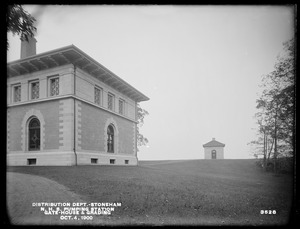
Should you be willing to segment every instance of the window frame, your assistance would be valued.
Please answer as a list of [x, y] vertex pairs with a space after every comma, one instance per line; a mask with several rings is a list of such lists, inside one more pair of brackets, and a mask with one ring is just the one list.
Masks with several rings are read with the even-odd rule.
[[110, 159], [110, 164], [115, 164], [116, 163], [116, 159]]
[[[118, 103], [119, 107], [119, 114], [121, 115], [125, 115], [125, 100], [121, 98], [119, 98], [119, 105]], [[122, 110], [120, 110], [120, 103], [122, 103]]]
[[[29, 96], [30, 100], [36, 100], [40, 98], [40, 81], [38, 80], [33, 80], [29, 82]], [[33, 98], [33, 84], [36, 84], [34, 83], [38, 83], [38, 96], [37, 98]]]
[[[211, 153], [211, 158], [213, 159], [217, 159], [217, 151], [216, 150], [212, 150]], [[213, 156], [214, 154], [214, 158]]]
[[[102, 88], [96, 85], [94, 87], [94, 103], [100, 106], [102, 106], [103, 90]], [[99, 90], [99, 103], [97, 103], [96, 98], [96, 91]]]
[[[41, 124], [40, 120], [36, 117], [34, 117], [30, 119], [28, 123], [28, 151], [40, 151], [41, 149]], [[39, 143], [37, 143], [38, 147], [32, 148], [31, 147], [31, 135], [33, 131], [34, 130], [37, 129], [38, 133], [38, 137]], [[31, 127], [31, 123], [35, 120], [38, 122], [38, 127], [35, 128]]]
[[[12, 85], [12, 103], [17, 103], [22, 101], [22, 90], [21, 83], [16, 84]], [[16, 96], [15, 95], [15, 90], [18, 86], [20, 89], [19, 101], [15, 101]]]
[[[114, 153], [115, 151], [114, 147], [115, 141], [115, 131], [113, 125], [109, 124], [111, 125], [108, 125], [107, 130], [107, 152], [110, 153]], [[111, 130], [110, 132], [108, 131]]]
[[[108, 93], [107, 96], [107, 109], [111, 111], [115, 111], [115, 95], [111, 93]], [[109, 102], [109, 97], [113, 98], [112, 99], [112, 105], [110, 106], [112, 106], [110, 109]]]
[[[54, 97], [60, 95], [60, 79], [59, 75], [55, 75], [53, 76], [49, 76], [48, 79], [48, 96], [50, 97]], [[58, 80], [58, 94], [56, 94], [52, 95], [52, 90], [51, 92], [52, 88], [52, 84], [51, 81], [54, 80], [58, 79], [56, 80]]]
[[91, 164], [98, 164], [98, 158], [91, 158]]
[[27, 158], [27, 165], [36, 165], [37, 163], [37, 159], [35, 158]]

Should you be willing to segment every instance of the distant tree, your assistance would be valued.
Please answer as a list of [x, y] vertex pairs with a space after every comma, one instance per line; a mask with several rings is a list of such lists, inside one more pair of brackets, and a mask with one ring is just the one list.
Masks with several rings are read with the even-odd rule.
[[[7, 23], [7, 32], [12, 32], [13, 35], [17, 34], [18, 35], [19, 35], [21, 40], [27, 40], [28, 42], [28, 36], [34, 36], [34, 31], [35, 33], [36, 29], [34, 26], [35, 18], [33, 17], [27, 12], [23, 9], [21, 5], [9, 5], [7, 8], [7, 19], [6, 17]], [[7, 51], [9, 48], [9, 43], [7, 39]]]
[[267, 169], [267, 165], [270, 158], [274, 143], [274, 141], [270, 136], [270, 131], [268, 127], [265, 123], [261, 116], [263, 114], [260, 112], [256, 112], [255, 116], [257, 119], [258, 128], [257, 131], [257, 139], [250, 142], [249, 145], [254, 146], [252, 150], [253, 154], [256, 158], [261, 158], [261, 156], [263, 160], [262, 162], [262, 166], [265, 170]]
[[[147, 138], [142, 135], [139, 128], [144, 124], [144, 117], [147, 115], [149, 115], [148, 111], [145, 111], [147, 110], [141, 108], [139, 104], [137, 104], [137, 119], [138, 123], [137, 128], [137, 141], [138, 147], [145, 145], [149, 142]], [[139, 152], [139, 149], [138, 150]]]
[[278, 56], [273, 71], [262, 77], [262, 86], [264, 89], [259, 98], [256, 102], [258, 111], [255, 115], [259, 126], [258, 131], [260, 138], [252, 143], [261, 144], [263, 138], [263, 147], [262, 154], [264, 158], [264, 165], [265, 167], [271, 155], [274, 162], [274, 168], [276, 172], [276, 166], [277, 158], [281, 156], [294, 156], [295, 148], [294, 150], [295, 136], [295, 52], [294, 39], [284, 43], [284, 53]]

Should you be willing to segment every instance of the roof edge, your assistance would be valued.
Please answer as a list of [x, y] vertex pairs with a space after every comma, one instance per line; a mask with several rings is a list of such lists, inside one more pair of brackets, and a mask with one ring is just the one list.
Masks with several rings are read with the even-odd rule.
[[16, 60], [9, 62], [7, 62], [7, 66], [17, 64], [24, 61], [29, 61], [31, 60], [40, 58], [48, 55], [52, 55], [52, 54], [69, 50], [73, 50], [83, 56], [90, 61], [101, 68], [105, 71], [111, 76], [125, 85], [129, 88], [130, 88], [134, 91], [139, 95], [140, 99], [137, 99], [136, 102], [146, 101], [150, 100], [149, 97], [148, 97], [134, 87], [118, 76], [110, 70], [104, 66], [73, 44], [66, 46], [48, 51], [44, 52], [24, 58]]

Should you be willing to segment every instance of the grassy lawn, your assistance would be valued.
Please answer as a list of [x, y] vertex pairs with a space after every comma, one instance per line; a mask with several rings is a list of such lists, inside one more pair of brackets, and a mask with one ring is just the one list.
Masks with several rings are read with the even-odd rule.
[[[65, 186], [73, 192], [80, 195], [88, 202], [121, 202], [123, 207], [117, 208], [111, 217], [111, 224], [150, 224], [163, 225], [167, 224], [218, 225], [281, 225], [287, 223], [289, 219], [289, 214], [292, 198], [292, 175], [282, 175], [276, 176], [270, 173], [265, 173], [255, 166], [255, 160], [182, 160], [180, 161], [141, 161], [138, 167], [114, 166], [40, 167], [36, 166], [26, 167], [8, 167], [6, 171], [32, 174], [42, 176], [53, 180]], [[276, 215], [261, 215], [260, 210], [276, 210]]]

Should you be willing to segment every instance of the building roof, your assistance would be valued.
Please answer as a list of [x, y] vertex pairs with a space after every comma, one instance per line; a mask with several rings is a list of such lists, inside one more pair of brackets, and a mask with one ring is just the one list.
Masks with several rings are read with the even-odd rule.
[[130, 98], [137, 102], [150, 100], [149, 98], [143, 94], [109, 70], [75, 46], [73, 45], [68, 46], [46, 52], [35, 55], [22, 59], [10, 62], [7, 65], [7, 71], [8, 77], [12, 77], [35, 72], [48, 69], [59, 66], [62, 66], [68, 64], [72, 64], [120, 92], [126, 95]]
[[203, 147], [223, 147], [226, 145], [222, 143], [215, 140], [215, 139], [214, 137], [211, 141], [203, 145]]

